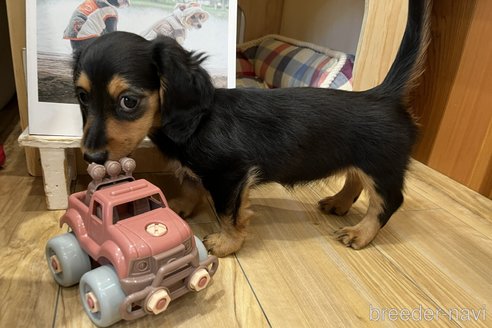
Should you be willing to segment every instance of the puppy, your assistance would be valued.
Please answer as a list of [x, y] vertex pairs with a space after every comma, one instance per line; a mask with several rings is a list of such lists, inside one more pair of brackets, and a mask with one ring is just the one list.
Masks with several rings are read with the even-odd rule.
[[202, 9], [200, 4], [196, 3], [178, 3], [176, 6], [172, 14], [157, 22], [141, 34], [146, 39], [151, 40], [160, 35], [168, 36], [174, 38], [179, 44], [183, 44], [187, 34], [187, 30], [193, 29], [198, 29], [202, 28], [203, 23], [209, 19], [209, 13]]
[[[409, 111], [408, 94], [422, 70], [424, 54], [428, 39], [429, 3], [425, 0], [410, 0], [408, 21], [401, 46], [386, 78], [378, 87], [362, 92], [351, 92], [321, 88], [259, 89], [216, 89], [201, 64], [206, 59], [202, 54], [185, 51], [174, 39], [162, 36], [150, 42], [134, 34], [117, 32], [98, 38], [75, 58], [74, 81], [84, 120], [82, 150], [87, 161], [101, 163], [108, 159], [117, 159], [131, 153], [148, 133], [161, 151], [199, 181], [210, 194], [220, 218], [221, 231], [207, 236], [203, 242], [214, 255], [224, 256], [238, 250], [244, 241], [251, 214], [247, 208], [249, 188], [270, 181], [292, 186], [344, 172], [347, 179], [340, 193], [319, 201], [320, 210], [344, 216], [365, 188], [369, 196], [369, 208], [359, 224], [338, 229], [334, 235], [345, 245], [358, 250], [369, 244], [402, 203], [405, 173], [412, 148], [417, 136], [417, 127]], [[154, 115], [160, 115], [160, 126], [151, 130]]]

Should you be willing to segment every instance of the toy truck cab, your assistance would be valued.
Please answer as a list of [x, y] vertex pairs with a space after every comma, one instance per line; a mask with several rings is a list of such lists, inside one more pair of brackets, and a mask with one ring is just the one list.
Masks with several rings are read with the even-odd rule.
[[[206, 287], [216, 271], [218, 264], [217, 257], [209, 256], [200, 240], [194, 236], [188, 224], [169, 208], [165, 197], [160, 189], [144, 179], [136, 180], [130, 175], [136, 165], [132, 159], [123, 159], [119, 162], [108, 162], [105, 166], [92, 164], [87, 168], [93, 179], [87, 190], [73, 194], [69, 198], [69, 208], [60, 220], [60, 225], [67, 224], [73, 231], [63, 236], [68, 242], [59, 242], [54, 238], [48, 242], [46, 253], [49, 266], [56, 281], [63, 286], [72, 285], [80, 281], [80, 293], [83, 305], [90, 318], [99, 326], [108, 326], [121, 318], [127, 320], [139, 318], [149, 313], [158, 314], [166, 309], [170, 301], [190, 291], [198, 291]], [[100, 291], [101, 285], [109, 282], [115, 286], [109, 294], [106, 289]], [[91, 271], [94, 261], [101, 266]], [[126, 174], [119, 174], [122, 167]], [[110, 294], [110, 301], [103, 299]], [[110, 174], [109, 178], [105, 177], [106, 173]]]

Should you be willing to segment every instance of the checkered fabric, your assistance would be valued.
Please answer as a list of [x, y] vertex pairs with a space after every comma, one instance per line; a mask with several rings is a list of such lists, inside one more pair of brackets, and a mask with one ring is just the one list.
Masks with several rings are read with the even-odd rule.
[[248, 58], [247, 54], [237, 50], [236, 55], [236, 76], [237, 78], [248, 77], [255, 77], [254, 65], [252, 59]]
[[349, 91], [353, 91], [353, 85], [352, 81], [354, 64], [355, 60], [355, 55], [347, 55], [347, 59], [340, 71], [330, 85], [329, 88]]
[[352, 80], [353, 58], [343, 53], [324, 48], [311, 44], [275, 35], [271, 35], [238, 46], [237, 59], [237, 87], [247, 84], [249, 87], [252, 83], [241, 83], [244, 78], [250, 79], [254, 77], [263, 81], [269, 88], [290, 87], [303, 87], [307, 86], [352, 90]]

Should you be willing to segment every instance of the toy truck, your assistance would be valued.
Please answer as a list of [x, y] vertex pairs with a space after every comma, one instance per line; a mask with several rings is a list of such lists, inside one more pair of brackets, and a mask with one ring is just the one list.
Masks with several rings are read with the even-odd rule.
[[218, 266], [217, 257], [208, 254], [201, 240], [194, 236], [188, 224], [169, 208], [165, 197], [160, 189], [144, 179], [135, 180], [132, 173], [135, 168], [135, 161], [129, 158], [124, 158], [119, 161], [108, 161], [105, 165], [89, 164], [88, 171], [93, 180], [85, 191], [75, 193], [70, 196], [66, 213], [60, 218], [60, 226], [67, 224], [72, 231], [55, 237], [48, 241], [46, 248], [46, 256], [49, 268], [56, 282], [62, 286], [71, 286], [79, 283], [80, 297], [85, 311], [93, 322], [100, 327], [106, 327], [122, 319], [127, 320], [137, 319], [148, 314], [158, 314], [165, 311], [171, 301], [191, 291], [197, 292], [207, 287]]

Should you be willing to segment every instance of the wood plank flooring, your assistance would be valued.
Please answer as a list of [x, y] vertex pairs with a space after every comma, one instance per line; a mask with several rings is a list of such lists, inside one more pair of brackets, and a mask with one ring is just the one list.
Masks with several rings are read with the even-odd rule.
[[[210, 287], [198, 294], [188, 294], [172, 303], [165, 313], [132, 322], [119, 322], [116, 327], [364, 327], [371, 326], [492, 327], [492, 201], [464, 187], [417, 162], [413, 162], [407, 179], [405, 203], [367, 249], [356, 251], [345, 247], [333, 239], [332, 232], [337, 228], [360, 221], [367, 206], [367, 199], [364, 194], [345, 218], [323, 215], [316, 207], [317, 200], [338, 190], [341, 184], [340, 179], [331, 179], [290, 190], [273, 183], [252, 191], [250, 198], [255, 215], [244, 247], [235, 255], [221, 259], [218, 271]], [[24, 151], [15, 143], [21, 129], [17, 126], [4, 143], [9, 158], [5, 168], [0, 170], [0, 265], [0, 327], [92, 327], [81, 307], [77, 287], [59, 288], [52, 280], [44, 259], [44, 246], [49, 238], [66, 230], [57, 226], [62, 211], [46, 211], [42, 179], [27, 176]], [[200, 236], [218, 230], [218, 223], [210, 204], [205, 204], [189, 222], [195, 233]], [[162, 173], [144, 176], [168, 190], [167, 197], [172, 197], [175, 181]], [[80, 176], [76, 189], [83, 189], [88, 180]]]

